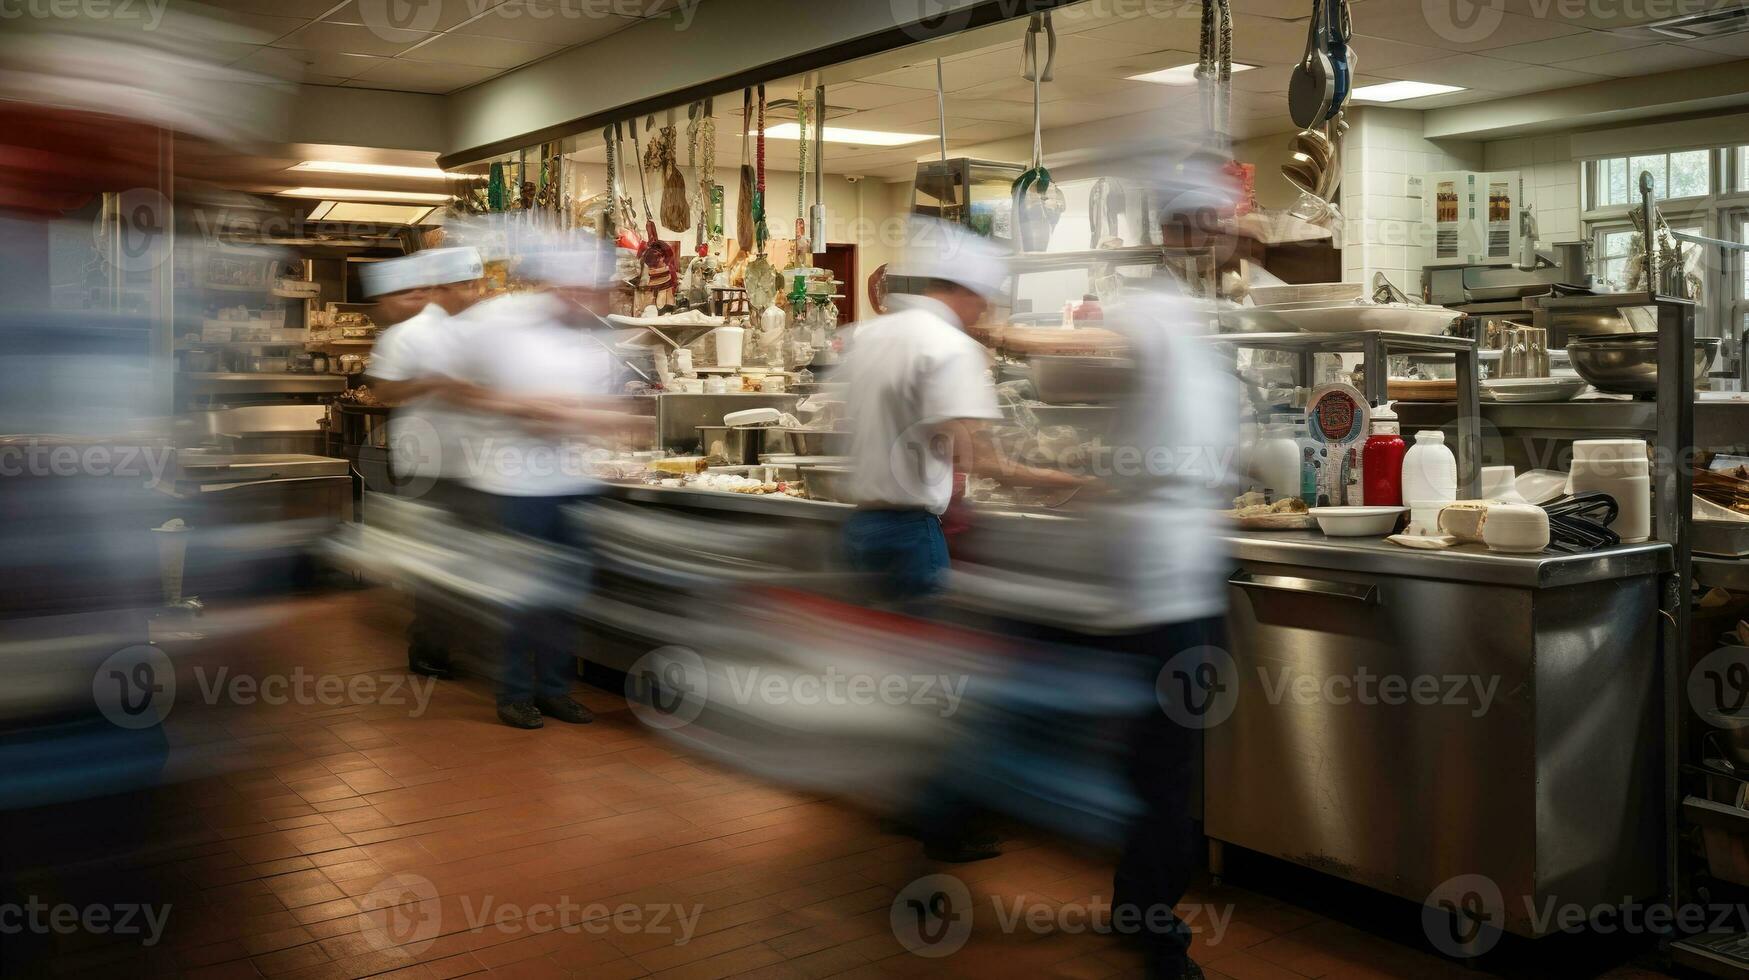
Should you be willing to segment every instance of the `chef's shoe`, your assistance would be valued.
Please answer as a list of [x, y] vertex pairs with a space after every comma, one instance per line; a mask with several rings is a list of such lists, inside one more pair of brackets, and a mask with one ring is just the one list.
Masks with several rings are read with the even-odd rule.
[[541, 714], [570, 724], [586, 724], [593, 721], [594, 717], [591, 711], [568, 696], [562, 696], [536, 699], [535, 704]]
[[1206, 980], [1205, 975], [1198, 965], [1187, 956], [1181, 953], [1172, 955], [1158, 954], [1149, 955], [1146, 976], [1151, 980]]
[[946, 863], [969, 863], [997, 857], [1001, 854], [1000, 839], [992, 834], [974, 832], [962, 834], [952, 838], [924, 837], [924, 853], [929, 859]]
[[541, 714], [532, 702], [518, 702], [497, 705], [497, 717], [508, 726], [523, 729], [540, 729], [543, 725]]
[[409, 648], [409, 670], [414, 674], [448, 681], [452, 676], [452, 670], [444, 655], [416, 646]]

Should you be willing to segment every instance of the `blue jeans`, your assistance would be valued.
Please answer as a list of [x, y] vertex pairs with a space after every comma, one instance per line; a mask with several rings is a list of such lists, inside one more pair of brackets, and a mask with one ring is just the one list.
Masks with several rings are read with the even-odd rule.
[[898, 602], [930, 596], [944, 588], [949, 559], [946, 540], [939, 516], [920, 510], [862, 510], [851, 516], [844, 526], [842, 534], [848, 561], [853, 570], [877, 576], [876, 593], [879, 599]]
[[[537, 609], [515, 613], [508, 629], [498, 670], [497, 703], [503, 705], [568, 695], [575, 672], [572, 664], [574, 653], [565, 639], [572, 634], [566, 618], [553, 610]], [[586, 496], [526, 497], [502, 495], [494, 498], [500, 527], [505, 532], [527, 536], [547, 543], [583, 547], [574, 530], [567, 526], [563, 510], [569, 505], [590, 499]]]

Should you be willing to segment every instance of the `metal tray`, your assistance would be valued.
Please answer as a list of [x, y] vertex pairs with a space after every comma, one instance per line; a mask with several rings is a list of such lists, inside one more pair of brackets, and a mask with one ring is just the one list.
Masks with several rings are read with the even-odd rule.
[[1692, 523], [1692, 550], [1696, 553], [1720, 557], [1735, 558], [1749, 557], [1749, 521], [1739, 522], [1696, 520]]

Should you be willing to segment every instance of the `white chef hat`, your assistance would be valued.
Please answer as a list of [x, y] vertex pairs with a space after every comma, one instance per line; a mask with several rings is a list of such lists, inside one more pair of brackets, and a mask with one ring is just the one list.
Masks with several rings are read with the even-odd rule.
[[988, 298], [1004, 295], [1010, 270], [1011, 249], [992, 240], [973, 233], [960, 225], [923, 215], [911, 215], [906, 218], [905, 239], [898, 256], [888, 269], [890, 275], [943, 280], [955, 283]]
[[524, 256], [518, 270], [522, 275], [549, 286], [605, 289], [617, 282], [618, 250], [614, 243], [590, 234], [576, 234], [553, 242]]
[[409, 255], [362, 264], [359, 269], [359, 277], [365, 296], [371, 298], [430, 286], [423, 252]]
[[415, 254], [425, 263], [426, 285], [434, 286], [484, 279], [483, 261], [477, 248], [463, 246], [426, 250]]

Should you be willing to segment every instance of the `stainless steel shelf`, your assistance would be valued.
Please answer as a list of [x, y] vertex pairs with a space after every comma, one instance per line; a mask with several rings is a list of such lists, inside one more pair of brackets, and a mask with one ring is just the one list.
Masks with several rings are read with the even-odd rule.
[[1365, 344], [1377, 340], [1389, 353], [1441, 353], [1475, 351], [1475, 342], [1466, 338], [1391, 331], [1354, 331], [1334, 333], [1301, 332], [1293, 333], [1238, 333], [1211, 335], [1206, 339], [1216, 344], [1252, 349], [1318, 353], [1359, 353]]
[[1694, 306], [1695, 302], [1689, 299], [1635, 292], [1542, 298], [1539, 302], [1540, 307], [1553, 312], [1582, 310], [1615, 309], [1626, 307], [1664, 305]]
[[1701, 586], [1721, 588], [1736, 592], [1749, 592], [1749, 559], [1733, 559], [1696, 555], [1691, 558], [1695, 579]]
[[338, 393], [346, 388], [346, 376], [326, 374], [276, 373], [181, 373], [178, 377], [179, 388], [185, 395], [253, 393], [286, 394], [307, 394]]
[[[1521, 403], [1479, 402], [1480, 417], [1497, 430], [1530, 437], [1551, 439], [1590, 438], [1612, 435], [1626, 437], [1655, 436], [1657, 429], [1657, 403], [1644, 401], [1591, 399], [1557, 403]], [[1749, 402], [1697, 401], [1694, 406], [1694, 444], [1701, 448], [1716, 449], [1749, 444]], [[1450, 424], [1457, 415], [1452, 402], [1397, 402], [1395, 406], [1404, 426], [1433, 427]]]

